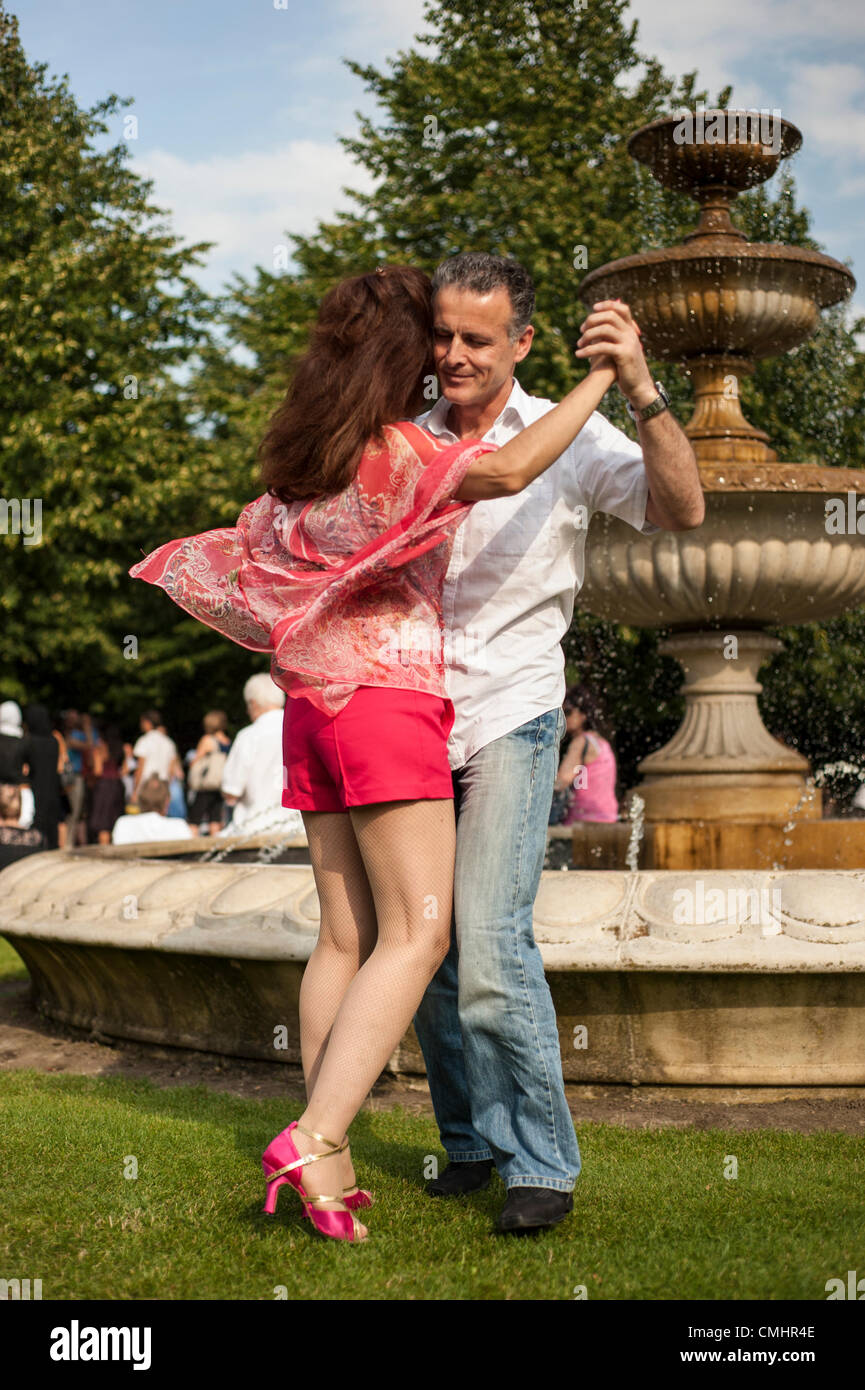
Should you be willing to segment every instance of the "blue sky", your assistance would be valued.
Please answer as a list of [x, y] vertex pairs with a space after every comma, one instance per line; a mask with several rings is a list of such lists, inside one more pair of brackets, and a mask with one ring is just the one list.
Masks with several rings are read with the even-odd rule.
[[[304, 232], [346, 204], [342, 186], [369, 187], [368, 177], [349, 161], [336, 137], [356, 131], [355, 110], [372, 111], [372, 100], [340, 60], [345, 56], [380, 66], [422, 28], [423, 0], [148, 0], [136, 5], [97, 0], [5, 0], [19, 20], [22, 42], [32, 61], [46, 61], [52, 74], [67, 74], [78, 103], [89, 106], [110, 92], [133, 97], [139, 137], [131, 142], [136, 168], [155, 180], [155, 201], [170, 210], [175, 231], [187, 241], [210, 240], [219, 243], [198, 279], [215, 291], [236, 271], [247, 274], [255, 264], [273, 265], [273, 248], [284, 242], [286, 230]], [[855, 0], [724, 0], [723, 5], [696, 5], [693, 0], [634, 0], [627, 13], [639, 21], [638, 48], [659, 58], [671, 75], [695, 68], [711, 96], [732, 82], [734, 105], [780, 111], [803, 131], [804, 147], [792, 162], [800, 199], [812, 212], [814, 233], [832, 256], [851, 259], [859, 284], [853, 302], [865, 314], [865, 2]]]

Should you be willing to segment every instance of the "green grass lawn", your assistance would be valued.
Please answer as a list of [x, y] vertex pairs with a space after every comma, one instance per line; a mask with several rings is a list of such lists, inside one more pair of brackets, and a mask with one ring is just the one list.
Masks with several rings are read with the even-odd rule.
[[[261, 1152], [271, 1137], [300, 1111], [281, 1104], [237, 1099], [198, 1087], [162, 1088], [121, 1079], [51, 1076], [25, 1071], [0, 1073], [0, 1127], [3, 1155], [0, 1277], [42, 1278], [44, 1299], [275, 1299], [279, 1286], [298, 1299], [573, 1299], [575, 1286], [586, 1285], [590, 1299], [825, 1299], [825, 1280], [863, 1266], [862, 1140], [848, 1135], [628, 1129], [596, 1124], [577, 1125], [585, 1167], [576, 1187], [574, 1212], [560, 1227], [533, 1238], [503, 1237], [493, 1227], [505, 1192], [496, 1178], [488, 1192], [460, 1200], [429, 1200], [422, 1191], [426, 1155], [442, 1157], [433, 1122], [398, 1111], [362, 1113], [351, 1130], [359, 1180], [378, 1200], [366, 1217], [371, 1239], [359, 1246], [327, 1241], [310, 1230], [294, 1193], [283, 1188], [276, 1218], [262, 1216]], [[738, 1160], [738, 1178], [723, 1177], [727, 1155]], [[139, 1176], [124, 1177], [132, 1156]]]
[[7, 980], [26, 979], [28, 975], [27, 969], [19, 955], [5, 938], [0, 937], [0, 981]]

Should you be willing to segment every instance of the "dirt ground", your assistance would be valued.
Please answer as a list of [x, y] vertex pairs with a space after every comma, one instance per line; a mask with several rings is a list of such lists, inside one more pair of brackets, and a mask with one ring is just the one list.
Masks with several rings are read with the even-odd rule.
[[[200, 1085], [241, 1097], [302, 1099], [304, 1095], [301, 1068], [287, 1064], [257, 1061], [89, 1035], [39, 1015], [30, 1005], [28, 981], [7, 981], [0, 985], [0, 1072], [32, 1067], [40, 1072], [145, 1078], [160, 1086]], [[808, 1133], [820, 1129], [865, 1135], [865, 1088], [681, 1087], [570, 1084], [565, 1088], [575, 1121], [607, 1122], [632, 1127], [687, 1127], [744, 1130], [770, 1128]], [[433, 1115], [428, 1088], [423, 1078], [403, 1076], [383, 1078], [371, 1092], [366, 1108], [377, 1111], [399, 1105], [414, 1114]]]

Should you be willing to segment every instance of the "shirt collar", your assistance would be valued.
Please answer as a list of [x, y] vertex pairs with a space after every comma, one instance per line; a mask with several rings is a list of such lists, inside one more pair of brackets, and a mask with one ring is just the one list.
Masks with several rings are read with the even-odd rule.
[[[499, 425], [519, 424], [523, 428], [532, 421], [531, 398], [523, 390], [516, 378], [513, 377], [510, 395], [503, 410], [486, 432], [488, 434]], [[437, 401], [423, 422], [425, 428], [435, 434], [453, 433], [446, 424], [446, 419], [451, 403], [443, 394]]]

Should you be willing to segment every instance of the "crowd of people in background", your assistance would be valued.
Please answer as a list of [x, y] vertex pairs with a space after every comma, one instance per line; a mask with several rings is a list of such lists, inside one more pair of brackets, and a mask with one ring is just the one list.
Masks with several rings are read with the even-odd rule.
[[[32, 702], [22, 708], [12, 699], [0, 703], [0, 868], [32, 852], [88, 844], [130, 844], [207, 836], [253, 834], [274, 828], [302, 833], [300, 812], [282, 806], [284, 692], [263, 672], [247, 680], [243, 693], [249, 722], [231, 738], [225, 711], [211, 709], [203, 716], [201, 738], [182, 758], [157, 708], [141, 713], [137, 739], [126, 742], [116, 722], [98, 726], [89, 713], [69, 709], [53, 719], [44, 705]], [[587, 685], [569, 687], [563, 705], [566, 725], [549, 824], [571, 825], [579, 821], [609, 823], [619, 819], [616, 756], [610, 739], [600, 731], [605, 726], [599, 700]], [[853, 815], [865, 813], [865, 784], [853, 802]]]
[[117, 722], [97, 720], [89, 713], [68, 708], [53, 718], [44, 704], [0, 702], [0, 868], [34, 852], [90, 844], [130, 844], [207, 836], [250, 834], [273, 829], [302, 832], [300, 812], [283, 807], [283, 712], [286, 695], [265, 672], [250, 677], [242, 690], [249, 722], [231, 738], [226, 712], [213, 709], [204, 714], [199, 742], [181, 755], [158, 708], [150, 708], [141, 713], [136, 738], [128, 740]]

